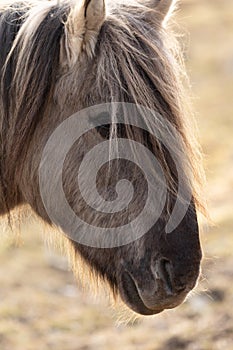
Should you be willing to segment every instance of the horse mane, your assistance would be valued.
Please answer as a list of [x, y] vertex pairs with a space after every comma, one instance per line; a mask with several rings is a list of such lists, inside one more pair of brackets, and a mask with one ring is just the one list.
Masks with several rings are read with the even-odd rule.
[[25, 6], [16, 5], [9, 8], [3, 13], [0, 19], [0, 32], [1, 36], [0, 49], [3, 54], [1, 58], [0, 73], [1, 71], [1, 102], [3, 106], [4, 116], [4, 121], [10, 120], [14, 116], [14, 126], [16, 134], [20, 135], [22, 142], [24, 142], [29, 130], [33, 131], [41, 114], [43, 113], [43, 109], [50, 96], [53, 87], [56, 81], [59, 64], [59, 55], [60, 41], [64, 31], [63, 20], [68, 7], [52, 4], [48, 2], [42, 5], [38, 5], [34, 13], [34, 6], [30, 9]]
[[[53, 88], [55, 84], [59, 67], [59, 57], [60, 41], [64, 31], [64, 21], [67, 11], [68, 6], [65, 4], [61, 5], [46, 1], [47, 2], [17, 3], [10, 6], [6, 3], [5, 7], [0, 8], [0, 50], [1, 54], [0, 63], [0, 79], [1, 99], [0, 104], [2, 110], [0, 114], [1, 132], [1, 139], [2, 154], [9, 165], [12, 173], [12, 166], [20, 156], [23, 160], [25, 147], [28, 143], [40, 119], [46, 104], [50, 100]], [[4, 177], [11, 178], [11, 173], [7, 173], [7, 169], [5, 169], [5, 174], [0, 177], [4, 181]], [[1, 158], [1, 169], [5, 168]], [[18, 142], [12, 142], [13, 137]], [[16, 196], [16, 193], [12, 193], [12, 197]], [[0, 187], [5, 188], [4, 183]], [[7, 160], [7, 155], [10, 155]]]
[[[180, 133], [184, 142], [192, 176], [193, 196], [197, 206], [204, 209], [200, 188], [203, 181], [203, 174], [200, 162], [200, 152], [193, 136], [193, 130], [188, 124], [192, 114], [187, 106], [188, 97], [183, 85], [187, 80], [182, 59], [181, 51], [173, 32], [157, 23], [155, 18], [153, 24], [145, 19], [155, 11], [144, 5], [133, 2], [130, 8], [124, 4], [109, 6], [106, 18], [101, 28], [96, 45], [94, 55], [87, 64], [90, 70], [93, 65], [97, 66], [95, 76], [80, 82], [83, 88], [79, 92], [86, 108], [97, 101], [102, 102], [128, 102], [147, 107], [159, 113], [164, 119], [169, 121]], [[57, 1], [33, 1], [0, 7], [0, 81], [1, 85], [0, 98], [0, 125], [2, 144], [1, 172], [6, 161], [14, 167], [18, 158], [23, 159], [33, 134], [40, 122], [47, 107], [54, 97], [54, 92], [56, 85], [63, 76], [60, 59], [61, 41], [66, 34], [65, 24], [72, 6], [71, 1]], [[169, 172], [168, 162], [162, 144], [154, 147], [165, 168]], [[126, 127], [126, 136], [132, 137], [132, 129]], [[11, 174], [6, 171], [0, 178], [10, 178]], [[114, 130], [110, 133], [113, 138]], [[84, 91], [89, 91], [87, 96]], [[4, 183], [0, 187], [5, 188]]]

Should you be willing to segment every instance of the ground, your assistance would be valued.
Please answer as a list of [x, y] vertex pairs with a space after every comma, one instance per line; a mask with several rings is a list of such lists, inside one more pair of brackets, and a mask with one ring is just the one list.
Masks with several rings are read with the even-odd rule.
[[19, 244], [12, 243], [13, 239], [9, 238], [0, 246], [0, 349], [27, 350], [41, 349], [46, 350], [122, 350], [233, 350], [233, 223], [232, 209], [233, 205], [232, 189], [233, 185], [233, 95], [233, 48], [232, 44], [233, 24], [233, 0], [182, 0], [179, 15], [180, 30], [185, 32], [184, 40], [187, 44], [186, 59], [195, 97], [194, 101], [200, 137], [204, 152], [208, 183], [206, 191], [209, 201], [209, 209], [214, 225], [207, 229], [204, 223], [201, 238], [204, 252], [203, 269], [198, 288], [183, 305], [176, 309], [126, 325], [119, 322], [116, 312], [110, 308], [105, 300], [95, 299], [89, 294], [81, 291], [71, 272], [66, 270], [66, 264], [50, 254], [44, 246], [36, 227], [26, 231], [21, 238]]

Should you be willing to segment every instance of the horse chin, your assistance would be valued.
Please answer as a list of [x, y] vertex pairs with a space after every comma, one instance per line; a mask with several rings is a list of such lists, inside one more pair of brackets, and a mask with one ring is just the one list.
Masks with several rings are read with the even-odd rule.
[[154, 315], [162, 312], [165, 309], [159, 307], [155, 309], [148, 308], [143, 301], [134, 283], [129, 278], [125, 284], [124, 283], [124, 282], [120, 284], [120, 288], [119, 289], [121, 298], [124, 303], [133, 311], [141, 315], [146, 316]]
[[138, 314], [145, 316], [151, 316], [163, 312], [164, 310], [163, 308], [151, 309], [146, 306], [143, 301], [140, 297], [138, 293], [133, 295], [133, 296], [121, 291], [120, 293], [122, 301], [125, 303], [127, 307]]
[[155, 310], [147, 308], [142, 301], [141, 301], [140, 305], [139, 303], [132, 305], [134, 304], [129, 304], [125, 302], [126, 305], [133, 311], [140, 315], [145, 316], [150, 316], [158, 314], [164, 311], [164, 309], [159, 309]]
[[172, 304], [168, 305], [164, 305], [162, 306], [158, 304], [152, 308], [147, 307], [143, 301], [140, 297], [138, 293], [137, 297], [135, 294], [132, 298], [132, 296], [128, 295], [124, 292], [122, 293], [121, 291], [121, 298], [125, 305], [134, 312], [143, 316], [150, 316], [155, 315], [161, 313], [165, 310], [167, 310], [175, 308], [181, 304], [186, 299], [184, 298], [183, 298]]

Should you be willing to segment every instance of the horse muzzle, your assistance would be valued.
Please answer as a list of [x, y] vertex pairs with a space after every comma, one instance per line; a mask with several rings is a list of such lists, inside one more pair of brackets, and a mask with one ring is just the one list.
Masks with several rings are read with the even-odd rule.
[[121, 297], [125, 304], [131, 309], [137, 313], [144, 315], [151, 315], [159, 313], [167, 309], [171, 309], [176, 307], [182, 303], [191, 289], [195, 286], [197, 278], [193, 278], [191, 282], [188, 285], [175, 283], [175, 276], [173, 266], [171, 262], [164, 258], [157, 260], [155, 266], [147, 270], [130, 271], [127, 268], [122, 272], [119, 285], [119, 289]]

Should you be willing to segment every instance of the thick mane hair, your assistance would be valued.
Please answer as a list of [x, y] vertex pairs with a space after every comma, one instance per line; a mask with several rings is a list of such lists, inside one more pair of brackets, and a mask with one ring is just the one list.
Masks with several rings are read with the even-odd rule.
[[[94, 56], [83, 69], [87, 72], [96, 65], [96, 77], [89, 75], [84, 81], [80, 80], [81, 90], [76, 88], [78, 96], [84, 100], [83, 108], [98, 102], [130, 102], [148, 107], [158, 112], [161, 116], [169, 121], [181, 134], [186, 147], [193, 176], [193, 193], [198, 205], [201, 204], [198, 187], [202, 178], [201, 167], [196, 165], [200, 162], [200, 154], [187, 124], [187, 96], [184, 92], [183, 85], [185, 76], [179, 48], [172, 32], [164, 29], [154, 21], [154, 31], [149, 22], [143, 19], [155, 12], [145, 5], [130, 6], [130, 12], [127, 5], [123, 4], [115, 6], [110, 6], [105, 20], [100, 31], [95, 49]], [[48, 1], [33, 1], [28, 3], [0, 6], [0, 32], [1, 40], [0, 44], [1, 116], [1, 135], [5, 134], [5, 143], [2, 142], [4, 160], [11, 164], [11, 175], [17, 159], [23, 158], [34, 131], [41, 120], [47, 107], [54, 96], [54, 90], [57, 83], [67, 76], [60, 58], [62, 38], [66, 35], [65, 28], [67, 17], [72, 8], [72, 3], [67, 1], [56, 2]], [[161, 145], [159, 152], [157, 143], [156, 151], [168, 172], [164, 151]], [[126, 133], [130, 139], [132, 132], [131, 128], [126, 128]], [[1, 178], [10, 178], [10, 174], [6, 172]], [[1, 158], [1, 171], [5, 167]], [[85, 90], [89, 92], [85, 97]], [[2, 184], [2, 190], [6, 187]]]
[[[56, 80], [59, 69], [59, 65], [60, 43], [62, 35], [64, 35], [64, 23], [68, 10], [68, 4], [59, 5], [49, 1], [43, 2], [39, 2], [21, 4], [20, 3], [0, 9], [0, 53], [1, 105], [2, 109], [0, 121], [1, 123], [1, 136], [4, 134], [5, 141], [0, 144], [3, 149], [2, 154], [6, 156], [10, 155], [8, 162], [13, 165], [20, 156], [23, 162], [24, 153], [23, 152], [27, 146], [31, 136], [37, 125], [43, 113], [46, 103], [49, 103]], [[14, 137], [17, 137], [18, 142], [11, 142]], [[12, 176], [5, 173], [3, 178]], [[1, 170], [4, 166], [1, 162]], [[16, 194], [12, 193], [12, 197]]]

